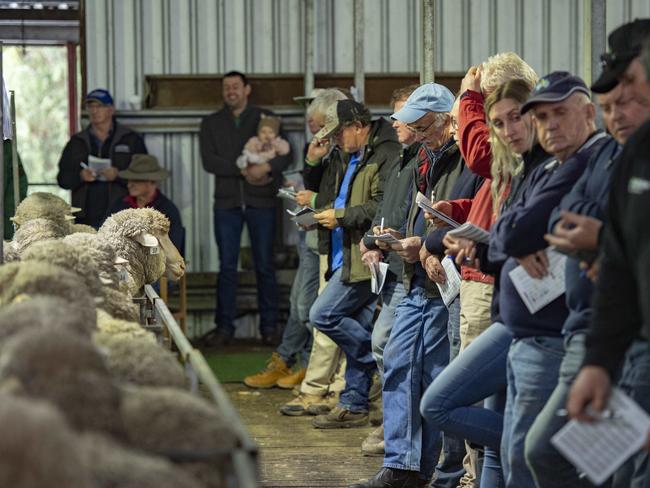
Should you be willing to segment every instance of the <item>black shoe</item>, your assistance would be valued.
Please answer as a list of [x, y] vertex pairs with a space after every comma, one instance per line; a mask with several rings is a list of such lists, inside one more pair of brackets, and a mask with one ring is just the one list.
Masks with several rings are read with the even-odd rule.
[[217, 329], [213, 329], [198, 339], [197, 344], [198, 347], [209, 348], [216, 348], [228, 346], [232, 340], [232, 335], [226, 333]]
[[392, 468], [382, 467], [376, 475], [365, 483], [351, 485], [347, 488], [418, 488], [427, 485], [423, 484], [424, 480], [420, 480], [418, 472], [414, 471], [403, 470]]

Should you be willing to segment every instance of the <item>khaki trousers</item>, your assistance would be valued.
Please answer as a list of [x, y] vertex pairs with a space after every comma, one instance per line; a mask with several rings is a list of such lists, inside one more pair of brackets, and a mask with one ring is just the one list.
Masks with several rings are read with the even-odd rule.
[[[493, 285], [474, 281], [462, 280], [460, 291], [460, 333], [461, 345], [460, 350], [462, 351], [491, 324], [491, 305], [493, 289]], [[478, 451], [469, 447], [466, 442], [466, 453], [463, 463], [466, 473], [461, 479], [459, 487], [478, 488], [480, 473], [478, 473]]]
[[[322, 396], [330, 392], [341, 392], [345, 385], [344, 375], [346, 363], [345, 356], [338, 346], [325, 334], [314, 328], [313, 333], [313, 344], [305, 377], [301, 385], [300, 391], [305, 394]], [[320, 254], [320, 263], [319, 278], [320, 282], [319, 293], [323, 290], [326, 284], [325, 276], [328, 266], [328, 256]]]

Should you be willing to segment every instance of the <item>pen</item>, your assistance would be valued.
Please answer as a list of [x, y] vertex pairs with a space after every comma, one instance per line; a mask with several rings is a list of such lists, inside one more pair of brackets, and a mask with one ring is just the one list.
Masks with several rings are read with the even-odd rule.
[[383, 232], [384, 222], [384, 217], [381, 218], [380, 229], [380, 234], [384, 233]]

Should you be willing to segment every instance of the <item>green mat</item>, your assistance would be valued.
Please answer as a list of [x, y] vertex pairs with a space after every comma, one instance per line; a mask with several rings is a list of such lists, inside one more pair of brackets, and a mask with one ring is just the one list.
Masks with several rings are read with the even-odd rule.
[[217, 378], [221, 383], [234, 382], [241, 382], [247, 376], [261, 371], [265, 366], [271, 355], [270, 351], [234, 352], [230, 353], [226, 351], [221, 353], [204, 353], [206, 359]]

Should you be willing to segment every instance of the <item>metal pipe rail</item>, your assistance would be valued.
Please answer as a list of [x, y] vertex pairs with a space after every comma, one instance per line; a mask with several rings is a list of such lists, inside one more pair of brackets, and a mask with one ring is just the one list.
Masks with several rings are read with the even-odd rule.
[[145, 285], [145, 294], [142, 298], [137, 300], [140, 304], [142, 326], [156, 332], [160, 339], [160, 334], [163, 330], [167, 332], [169, 337], [168, 346], [173, 342], [189, 376], [193, 393], [198, 394], [200, 383], [229, 423], [236, 431], [239, 439], [239, 445], [232, 454], [233, 475], [227, 482], [227, 488], [257, 488], [257, 459], [258, 449], [244, 426], [226, 394], [200, 351], [192, 347], [189, 341], [164, 302], [150, 285]]

